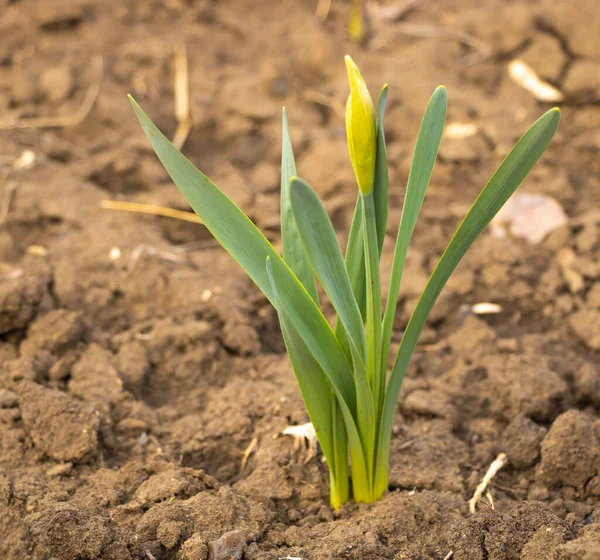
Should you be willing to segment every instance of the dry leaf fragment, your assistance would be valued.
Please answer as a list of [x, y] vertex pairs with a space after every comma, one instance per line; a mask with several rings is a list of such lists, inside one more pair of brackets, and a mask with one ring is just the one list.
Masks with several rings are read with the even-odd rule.
[[295, 426], [290, 426], [284, 429], [281, 433], [284, 435], [290, 435], [295, 438], [295, 448], [298, 448], [304, 441], [308, 448], [308, 452], [304, 462], [307, 463], [316, 455], [317, 447], [317, 436], [314, 427], [311, 422], [309, 422], [304, 424]]
[[567, 224], [567, 216], [558, 202], [549, 196], [538, 194], [521, 193], [516, 192], [508, 201], [491, 222], [492, 233], [500, 238], [506, 235], [507, 228], [512, 235], [524, 238], [535, 244], [539, 243], [551, 232]]

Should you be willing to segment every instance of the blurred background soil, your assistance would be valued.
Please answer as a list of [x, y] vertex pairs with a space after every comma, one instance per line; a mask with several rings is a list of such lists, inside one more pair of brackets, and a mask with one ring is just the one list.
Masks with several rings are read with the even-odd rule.
[[[213, 558], [241, 557], [248, 560], [305, 559], [591, 560], [600, 557], [600, 41], [598, 0], [431, 0], [371, 3], [371, 38], [362, 48], [347, 39], [348, 1], [333, 0], [325, 22], [316, 17], [317, 0], [0, 0], [0, 557], [5, 558], [206, 560], [210, 543], [235, 530], [211, 547]], [[174, 47], [186, 44], [193, 126], [183, 152], [243, 208], [277, 246], [281, 107], [287, 105], [299, 172], [321, 194], [343, 240], [357, 194], [345, 144], [343, 112], [347, 91], [343, 54], [353, 55], [375, 95], [384, 81], [390, 83], [386, 123], [391, 179], [391, 206], [383, 269], [388, 272], [413, 145], [429, 94], [442, 82], [449, 90], [448, 129], [409, 255], [395, 331], [396, 345], [427, 276], [467, 208], [518, 137], [548, 106], [509, 77], [509, 62], [519, 58], [562, 95], [563, 118], [558, 135], [521, 190], [556, 202], [567, 217], [540, 241], [486, 231], [464, 259], [439, 300], [419, 344], [401, 394], [392, 443], [390, 490], [378, 504], [346, 506], [335, 515], [328, 506], [326, 466], [281, 430], [308, 421], [271, 307], [201, 224], [101, 208], [103, 199], [146, 203], [184, 210], [188, 207], [152, 153], [125, 97], [130, 92], [169, 137], [174, 133]], [[471, 515], [467, 503], [491, 463], [502, 452], [509, 458]], [[497, 303], [494, 314], [477, 314], [474, 304]]]

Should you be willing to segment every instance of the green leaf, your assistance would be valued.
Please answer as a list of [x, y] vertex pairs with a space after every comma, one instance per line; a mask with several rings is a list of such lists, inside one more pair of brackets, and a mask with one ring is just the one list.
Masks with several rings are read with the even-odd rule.
[[273, 291], [264, 265], [266, 257], [270, 257], [275, 276], [278, 280], [281, 303], [286, 309], [294, 326], [316, 360], [326, 373], [329, 380], [343, 396], [351, 410], [355, 411], [355, 399], [352, 372], [348, 361], [330, 326], [318, 307], [291, 270], [256, 226], [233, 202], [175, 148], [144, 113], [134, 100], [129, 98], [147, 137], [161, 162], [192, 208], [200, 217], [207, 228], [225, 249], [240, 265], [269, 300], [275, 305]]
[[328, 464], [330, 475], [330, 502], [335, 509], [347, 502], [349, 498], [348, 453], [348, 438], [343, 415], [340, 406], [334, 397], [332, 404], [331, 417], [334, 452], [334, 462]]
[[387, 98], [388, 86], [386, 83], [382, 89], [378, 101], [377, 111], [378, 115], [376, 128], [377, 142], [376, 162], [374, 180], [373, 194], [377, 227], [377, 232], [379, 251], [379, 256], [381, 253], [386, 232], [389, 201], [389, 187], [388, 166], [385, 139], [383, 120]]
[[[348, 486], [347, 443], [345, 435], [345, 428], [340, 431], [340, 426], [335, 421], [337, 402], [325, 374], [320, 366], [312, 356], [305, 344], [294, 327], [286, 313], [278, 313], [282, 335], [305, 405], [330, 469], [331, 501], [336, 510], [348, 499]], [[276, 309], [283, 307], [275, 287], [270, 260], [267, 256], [267, 272], [272, 287], [276, 305]]]
[[[349, 499], [348, 462], [348, 448], [346, 431], [341, 411], [323, 371], [311, 354], [293, 326], [289, 325], [285, 331], [282, 324], [282, 331], [288, 354], [292, 363], [305, 404], [328, 464], [330, 476], [330, 502], [336, 510]], [[290, 194], [290, 184], [293, 177], [297, 174], [293, 150], [289, 133], [287, 113], [284, 107], [282, 114], [282, 154], [281, 177], [281, 230], [283, 258], [307, 290], [315, 302], [319, 304], [317, 288], [314, 275], [300, 239], [291, 207]], [[308, 404], [316, 401], [319, 404]]]
[[382, 404], [385, 385], [385, 370], [381, 372], [381, 314], [380, 267], [377, 240], [375, 209], [373, 195], [363, 196], [362, 204], [363, 214], [363, 222], [362, 229], [364, 237], [365, 268], [366, 298], [366, 320], [368, 355], [367, 370], [368, 377], [372, 391], [377, 418]]
[[306, 182], [298, 178], [294, 178], [291, 183], [291, 204], [297, 228], [309, 261], [314, 272], [333, 305], [349, 337], [357, 349], [363, 363], [366, 359], [366, 341], [362, 317], [352, 290], [337, 237], [330, 219], [317, 194]]
[[284, 107], [282, 114], [282, 152], [281, 175], [281, 231], [283, 258], [318, 305], [318, 294], [314, 276], [300, 239], [292, 211], [290, 197], [290, 185], [292, 178], [297, 175], [293, 151], [289, 134], [287, 113]]
[[430, 311], [448, 279], [468, 249], [521, 183], [547, 148], [558, 127], [560, 116], [559, 109], [552, 109], [537, 120], [517, 143], [499, 167], [465, 216], [432, 273], [418, 301], [404, 333], [392, 370], [388, 383], [378, 446], [375, 495], [381, 495], [387, 486], [387, 476], [391, 430], [399, 392], [406, 370]]
[[409, 244], [428, 186], [436, 159], [443, 132], [447, 107], [447, 93], [445, 88], [440, 86], [434, 92], [429, 102], [422, 121], [417, 140], [409, 174], [400, 224], [397, 236], [383, 325], [382, 346], [381, 356], [382, 368], [387, 369], [389, 349], [397, 305], [402, 274]]
[[[367, 465], [358, 429], [355, 422], [353, 414], [345, 399], [336, 386], [332, 384], [333, 389], [341, 411], [345, 425], [348, 438], [351, 461], [351, 468], [353, 480], [354, 498], [358, 501], [372, 501], [372, 492], [368, 472]], [[280, 320], [281, 326], [286, 325], [286, 328], [293, 327], [293, 322], [288, 315], [288, 309], [279, 298], [281, 292], [275, 272], [273, 268], [271, 259], [269, 258], [266, 263], [266, 270], [269, 278], [276, 302], [276, 307]]]

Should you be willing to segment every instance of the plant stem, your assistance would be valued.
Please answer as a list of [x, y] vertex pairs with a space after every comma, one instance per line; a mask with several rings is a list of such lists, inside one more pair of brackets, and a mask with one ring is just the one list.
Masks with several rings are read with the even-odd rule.
[[366, 271], [366, 288], [367, 310], [366, 316], [367, 334], [367, 374], [371, 384], [376, 414], [378, 416], [380, 411], [385, 384], [381, 374], [381, 363], [379, 358], [381, 343], [381, 302], [379, 256], [374, 201], [372, 194], [363, 197], [363, 228]]
[[[385, 370], [382, 371], [380, 358], [381, 336], [381, 302], [379, 256], [379, 252], [374, 200], [373, 195], [371, 194], [363, 197], [362, 205], [366, 282], [366, 317], [367, 339], [367, 376], [371, 389], [375, 421], [372, 427], [373, 432], [368, 439], [372, 442], [377, 441], [380, 412], [383, 404], [383, 398], [385, 387]], [[375, 473], [375, 448], [365, 449], [368, 454], [369, 471], [370, 501], [374, 499], [373, 492]]]

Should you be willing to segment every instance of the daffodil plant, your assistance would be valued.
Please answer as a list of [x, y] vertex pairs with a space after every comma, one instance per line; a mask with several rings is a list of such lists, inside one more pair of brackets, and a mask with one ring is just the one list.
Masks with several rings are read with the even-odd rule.
[[[387, 490], [390, 440], [399, 391], [416, 343], [435, 301], [463, 255], [527, 175], [547, 147], [559, 124], [559, 109], [552, 109], [536, 121], [508, 154], [463, 219], [426, 283], [405, 330], [388, 374], [388, 360], [402, 274], [409, 243], [428, 186], [442, 136], [447, 106], [446, 88], [438, 87], [430, 99], [418, 134], [397, 235], [387, 299], [383, 308], [380, 275], [380, 257], [387, 225], [388, 203], [388, 174], [383, 119], [387, 90], [384, 85], [375, 110], [363, 77], [350, 57], [345, 57], [351, 89], [346, 108], [346, 126], [349, 151], [358, 186], [358, 196], [345, 253], [343, 253], [330, 220], [315, 191], [303, 179], [298, 178], [284, 109], [281, 184], [281, 221], [282, 257], [244, 213], [164, 137], [132, 99], [133, 107], [150, 142], [170, 176], [213, 235], [247, 273], [276, 309], [285, 343], [306, 407], [329, 467], [331, 505], [337, 509], [349, 499], [351, 477], [354, 500], [373, 503]], [[320, 309], [318, 285], [322, 287], [338, 315], [333, 328]]]

